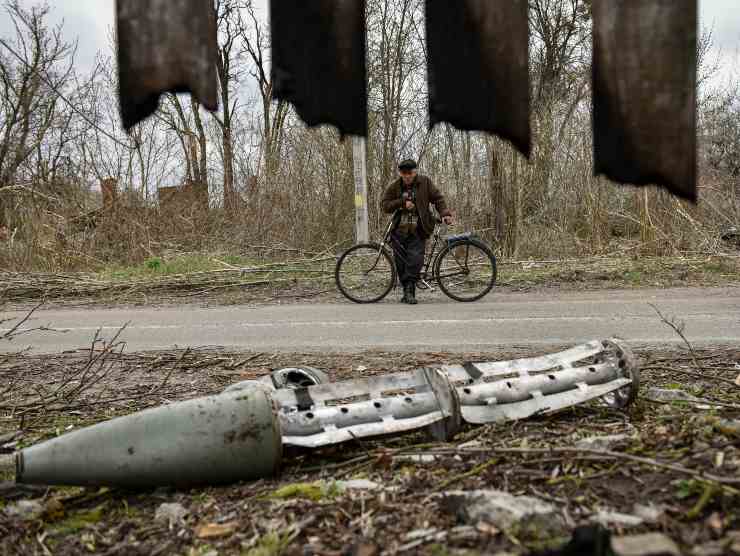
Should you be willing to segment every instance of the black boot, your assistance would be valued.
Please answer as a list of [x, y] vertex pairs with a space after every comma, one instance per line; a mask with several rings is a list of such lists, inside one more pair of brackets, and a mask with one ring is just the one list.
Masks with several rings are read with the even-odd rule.
[[406, 296], [407, 300], [406, 302], [413, 305], [418, 303], [415, 296], [416, 286], [414, 282], [410, 282], [408, 286], [408, 292]]
[[400, 301], [402, 303], [409, 303], [409, 284], [404, 282], [403, 287], [403, 296]]

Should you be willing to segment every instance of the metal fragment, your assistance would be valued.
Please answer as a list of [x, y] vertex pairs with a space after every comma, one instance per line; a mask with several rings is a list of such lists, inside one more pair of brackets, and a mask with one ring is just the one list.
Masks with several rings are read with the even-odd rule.
[[603, 174], [613, 181], [638, 185], [656, 184], [665, 186], [672, 194], [696, 201], [696, 104], [697, 0], [593, 0], [593, 77], [594, 174]]
[[280, 426], [269, 394], [263, 388], [251, 388], [170, 404], [110, 420], [60, 436], [25, 449], [16, 454], [16, 482], [21, 483], [57, 485], [112, 486], [131, 488], [146, 488], [167, 485], [184, 487], [200, 484], [221, 484], [272, 476], [279, 467], [282, 451]]
[[402, 433], [425, 428], [437, 439], [447, 439], [455, 432], [460, 421], [459, 406], [456, 393], [443, 373], [434, 369], [419, 369], [415, 371], [326, 384], [300, 389], [284, 389], [275, 391], [274, 398], [278, 406], [284, 443], [288, 445], [314, 447], [336, 444], [354, 439]]
[[443, 370], [457, 386], [463, 420], [475, 424], [521, 419], [540, 413], [548, 413], [606, 396], [605, 403], [621, 408], [631, 403], [636, 395], [639, 384], [639, 373], [633, 356], [627, 346], [617, 340], [593, 341], [562, 352], [541, 357], [491, 363], [475, 363], [471, 374], [471, 365], [444, 366]]
[[271, 68], [274, 98], [291, 102], [302, 120], [309, 126], [324, 124], [336, 125], [342, 135], [349, 134], [367, 136], [366, 47], [365, 0], [316, 0], [297, 2], [293, 0], [270, 0], [270, 21], [272, 41]]
[[526, 157], [531, 153], [531, 139], [529, 118], [530, 100], [528, 60], [529, 25], [528, 27], [528, 0], [509, 0], [497, 2], [489, 0], [462, 0], [457, 2], [426, 0], [426, 11], [430, 126], [446, 121], [459, 129], [488, 131], [511, 141]]
[[189, 91], [201, 105], [210, 110], [216, 110], [218, 106], [217, 77], [215, 63], [218, 48], [214, 4], [208, 0], [116, 0], [116, 15], [118, 47], [119, 96], [122, 121], [127, 130], [153, 113], [157, 108], [160, 95], [166, 92], [180, 93]]

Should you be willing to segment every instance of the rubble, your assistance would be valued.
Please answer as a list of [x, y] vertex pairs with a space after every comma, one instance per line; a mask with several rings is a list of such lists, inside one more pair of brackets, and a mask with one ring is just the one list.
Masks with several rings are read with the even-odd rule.
[[45, 509], [44, 505], [39, 500], [20, 500], [4, 508], [5, 514], [12, 518], [15, 518], [24, 521], [31, 521], [39, 518], [44, 513]]
[[188, 510], [178, 503], [162, 503], [157, 509], [155, 513], [155, 521], [166, 523], [171, 530], [176, 525], [182, 525], [185, 519], [188, 514]]
[[639, 503], [634, 503], [633, 512], [635, 516], [640, 518], [649, 523], [657, 523], [665, 514], [665, 509], [661, 506], [656, 506], [649, 504], [644, 505]]
[[566, 529], [565, 521], [555, 506], [538, 498], [527, 496], [515, 496], [505, 491], [493, 490], [475, 490], [473, 491], [450, 491], [442, 493], [442, 505], [449, 511], [455, 513], [462, 522], [474, 525], [480, 522], [491, 524], [500, 530], [523, 530], [538, 536], [549, 536], [563, 534]]
[[619, 537], [612, 537], [612, 550], [616, 556], [681, 556], [681, 553], [677, 545], [668, 537], [661, 533], [647, 533], [645, 534], [634, 535]]
[[582, 439], [575, 443], [575, 448], [602, 450], [610, 450], [615, 445], [628, 439], [630, 437], [625, 434], [617, 434], [615, 435], [595, 436]]
[[615, 526], [623, 528], [628, 527], [636, 527], [644, 523], [644, 519], [641, 517], [608, 510], [600, 510], [591, 518], [595, 521], [605, 526]]

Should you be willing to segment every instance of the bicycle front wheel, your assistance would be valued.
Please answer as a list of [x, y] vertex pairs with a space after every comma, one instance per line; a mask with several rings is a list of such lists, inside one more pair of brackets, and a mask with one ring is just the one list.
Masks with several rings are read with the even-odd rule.
[[440, 288], [448, 297], [461, 302], [472, 302], [480, 299], [490, 292], [495, 282], [497, 273], [495, 257], [488, 247], [481, 242], [473, 240], [457, 241], [447, 246], [440, 252], [435, 265], [435, 274]]
[[335, 281], [340, 292], [351, 301], [358, 303], [373, 303], [381, 300], [393, 289], [396, 278], [396, 270], [392, 258], [385, 249], [376, 243], [354, 245], [340, 257], [335, 269]]

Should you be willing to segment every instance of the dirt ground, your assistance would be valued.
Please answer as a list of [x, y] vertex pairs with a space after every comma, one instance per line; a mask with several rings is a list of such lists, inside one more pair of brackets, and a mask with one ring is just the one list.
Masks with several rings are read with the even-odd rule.
[[[104, 489], [22, 487], [14, 484], [8, 456], [14, 450], [91, 423], [160, 404], [218, 392], [236, 381], [257, 377], [284, 366], [309, 365], [327, 370], [334, 380], [397, 371], [461, 360], [497, 360], [542, 354], [534, 350], [466, 354], [365, 352], [356, 354], [274, 353], [236, 353], [202, 350], [137, 353], [119, 352], [114, 343], [98, 350], [41, 357], [23, 353], [0, 354], [0, 458], [6, 458], [0, 490], [0, 554], [246, 554], [255, 555], [358, 554], [522, 554], [564, 544], [575, 527], [592, 522], [599, 511], [635, 515], [638, 505], [653, 507], [655, 516], [639, 525], [609, 522], [613, 536], [651, 531], [664, 532], [688, 554], [731, 554], [738, 549], [740, 522], [740, 386], [734, 385], [740, 370], [740, 348], [637, 351], [642, 368], [641, 396], [625, 413], [593, 404], [506, 424], [464, 429], [451, 443], [432, 443], [420, 435], [374, 441], [359, 441], [320, 451], [287, 453], [278, 477], [222, 487], [179, 490], [164, 488], [143, 492]], [[555, 505], [567, 527], [561, 530], [522, 526], [500, 529], [486, 522], [467, 523], [440, 493], [494, 488], [516, 495], [530, 495]], [[650, 401], [645, 392], [656, 386], [711, 400], [716, 404]], [[573, 448], [580, 438], [608, 435], [625, 435], [606, 451]], [[164, 503], [179, 503], [189, 512], [180, 523], [155, 521], [155, 512]], [[22, 500], [39, 500], [42, 511], [31, 520], [9, 515], [8, 510]], [[366, 479], [378, 484], [371, 490], [342, 489], [335, 480]]]
[[[80, 273], [64, 273], [56, 274], [0, 272], [0, 309], [19, 310], [36, 305], [42, 299], [48, 306], [152, 306], [192, 304], [209, 305], [308, 303], [344, 300], [334, 284], [334, 259], [308, 265], [295, 274], [288, 273], [279, 266], [262, 271], [219, 271], [159, 276], [155, 272], [150, 276], [126, 280], [105, 278], [95, 275]], [[696, 255], [680, 257], [634, 257], [619, 256], [565, 260], [535, 261], [517, 261], [499, 260], [495, 292], [524, 292], [542, 290], [574, 291], [649, 287], [740, 286], [740, 255], [722, 255]]]

